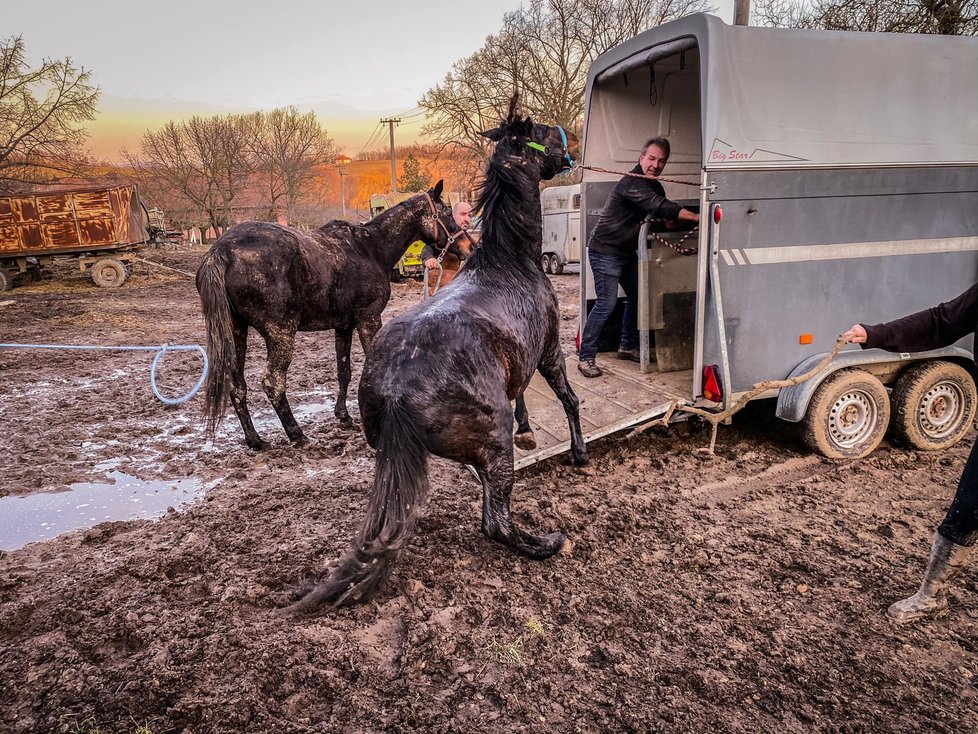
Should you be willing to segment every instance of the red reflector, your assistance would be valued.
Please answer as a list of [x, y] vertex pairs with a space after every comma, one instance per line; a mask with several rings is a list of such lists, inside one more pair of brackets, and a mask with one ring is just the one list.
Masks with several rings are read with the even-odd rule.
[[721, 206], [715, 206], [713, 212], [713, 217], [715, 224], [719, 224], [723, 216]]
[[575, 345], [578, 352], [579, 352], [581, 344], [581, 332], [580, 328], [579, 328], [576, 335], [575, 341]]
[[702, 387], [703, 396], [708, 400], [719, 403], [723, 401], [723, 391], [719, 377], [719, 369], [717, 365], [708, 365], [703, 368], [703, 389]]

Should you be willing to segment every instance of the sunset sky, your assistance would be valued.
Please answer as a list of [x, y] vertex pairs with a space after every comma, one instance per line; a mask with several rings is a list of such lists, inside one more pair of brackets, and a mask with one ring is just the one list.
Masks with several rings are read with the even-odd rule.
[[[19, 2], [4, 8], [2, 37], [23, 35], [32, 65], [44, 57], [71, 59], [92, 72], [93, 83], [102, 89], [98, 119], [87, 126], [91, 134], [89, 149], [100, 158], [115, 159], [121, 146], [135, 150], [142, 133], [172, 119], [291, 106], [314, 111], [346, 154], [357, 156], [382, 117], [402, 116], [405, 122], [394, 130], [397, 144], [414, 141], [423, 119], [409, 116], [425, 91], [441, 81], [454, 63], [478, 49], [488, 35], [500, 29], [504, 13], [520, 8], [521, 0], [479, 0], [475, 2], [449, 2], [442, 0], [343, 2], [332, 0], [238, 0], [234, 3], [211, 0], [168, 0], [164, 3], [135, 3], [118, 0], [49, 0], [45, 2]], [[731, 11], [720, 14], [729, 23]]]

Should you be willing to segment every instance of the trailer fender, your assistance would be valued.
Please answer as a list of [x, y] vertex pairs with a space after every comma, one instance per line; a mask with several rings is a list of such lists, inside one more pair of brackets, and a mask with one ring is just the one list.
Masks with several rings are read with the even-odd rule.
[[[878, 349], [841, 351], [825, 370], [808, 381], [790, 387], [782, 388], [778, 394], [776, 410], [777, 417], [789, 422], [799, 422], [804, 418], [813, 394], [826, 378], [841, 369], [874, 364], [902, 362], [910, 363], [935, 358], [956, 358], [972, 360], [972, 353], [965, 349], [953, 345], [942, 349], [915, 353], [900, 353], [888, 352]], [[829, 352], [824, 352], [809, 357], [793, 369], [788, 378], [807, 372], [826, 356]]]

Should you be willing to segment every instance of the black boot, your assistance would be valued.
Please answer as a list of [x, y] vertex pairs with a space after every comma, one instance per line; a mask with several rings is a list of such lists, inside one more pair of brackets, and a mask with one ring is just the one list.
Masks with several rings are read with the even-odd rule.
[[938, 533], [933, 540], [930, 558], [919, 590], [912, 596], [892, 604], [887, 611], [887, 616], [897, 623], [906, 623], [937, 614], [947, 607], [946, 589], [948, 585], [959, 573], [969, 560], [972, 548], [968, 546], [960, 546], [948, 540]]

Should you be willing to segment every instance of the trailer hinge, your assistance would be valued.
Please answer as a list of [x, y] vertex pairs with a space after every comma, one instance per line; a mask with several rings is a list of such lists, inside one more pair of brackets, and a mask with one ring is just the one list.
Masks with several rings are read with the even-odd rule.
[[711, 182], [708, 186], [700, 187], [700, 190], [708, 192], [711, 194], [716, 194], [717, 185], [715, 182]]

